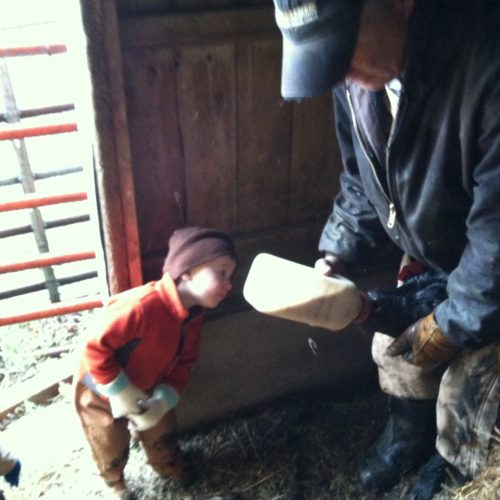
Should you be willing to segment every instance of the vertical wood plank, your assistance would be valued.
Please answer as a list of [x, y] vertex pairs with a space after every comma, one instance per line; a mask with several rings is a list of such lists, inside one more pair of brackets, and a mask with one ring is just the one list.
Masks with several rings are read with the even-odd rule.
[[212, 226], [233, 232], [236, 227], [236, 114], [235, 87], [235, 50], [233, 45], [212, 45], [214, 46], [187, 48], [179, 52], [177, 63], [177, 77], [179, 116], [185, 159], [186, 193], [186, 210], [188, 223]]
[[123, 84], [122, 61], [115, 1], [103, 0], [80, 0], [83, 26], [87, 39], [89, 68], [92, 79], [92, 97], [95, 113], [96, 147], [95, 151], [96, 163], [96, 180], [102, 216], [103, 237], [110, 292], [114, 293], [142, 284], [141, 260], [136, 215], [134, 184], [131, 166], [131, 156]]
[[257, 41], [251, 44], [239, 46], [238, 55], [238, 164], [238, 226], [243, 231], [259, 230], [287, 223], [290, 122], [290, 106], [283, 101], [280, 95], [281, 45], [280, 41]]
[[290, 185], [290, 206], [289, 219], [292, 224], [322, 217], [330, 211], [333, 198], [339, 188], [340, 165], [338, 147], [335, 137], [331, 96], [328, 94], [318, 98], [305, 100], [294, 104], [291, 144], [292, 155]]
[[165, 251], [169, 237], [173, 230], [185, 222], [184, 162], [177, 118], [174, 61], [172, 51], [164, 48], [152, 49], [145, 48], [127, 53], [124, 62], [125, 85], [127, 100], [136, 195], [138, 200], [137, 213], [142, 255]]

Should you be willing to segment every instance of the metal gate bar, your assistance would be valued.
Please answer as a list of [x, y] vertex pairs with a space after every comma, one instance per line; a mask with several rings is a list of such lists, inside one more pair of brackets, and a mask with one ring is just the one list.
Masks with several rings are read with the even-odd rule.
[[[66, 44], [41, 45], [6, 48], [0, 48], [0, 66], [5, 100], [7, 105], [5, 113], [0, 116], [0, 121], [6, 122], [0, 128], [0, 140], [12, 140], [16, 151], [24, 146], [24, 138], [38, 137], [79, 131], [76, 122], [52, 123], [45, 121], [38, 125], [25, 126], [20, 123], [21, 119], [25, 118], [75, 110], [74, 104], [62, 104], [32, 109], [20, 110], [17, 106], [6, 63], [6, 58], [23, 56], [50, 55], [68, 52]], [[34, 183], [36, 176], [32, 171], [26, 155], [18, 155], [20, 159], [22, 176], [18, 179], [7, 180], [6, 183], [22, 181], [25, 194], [11, 199], [0, 201], [0, 213], [24, 209], [31, 209], [33, 213], [38, 211], [38, 207], [63, 203], [88, 200], [87, 192], [44, 195], [35, 193]], [[88, 297], [82, 300], [61, 302], [53, 299], [51, 293], [51, 305], [40, 310], [16, 311], [9, 311], [9, 315], [0, 317], [0, 326], [90, 309], [102, 306], [102, 300], [97, 296]], [[48, 246], [43, 250], [38, 243], [40, 255], [34, 258], [0, 263], [0, 273], [16, 272], [31, 269], [51, 270], [52, 265], [60, 264], [96, 258], [96, 252], [87, 249], [67, 254], [48, 252]], [[96, 272], [63, 278], [69, 282], [97, 276]], [[40, 222], [38, 226], [32, 221], [31, 229], [36, 235], [45, 229], [45, 224], [39, 216]], [[63, 279], [57, 280], [54, 275], [54, 284], [62, 284]], [[50, 289], [50, 283], [46, 280], [44, 286]], [[63, 222], [72, 220], [72, 218], [66, 218]], [[73, 219], [82, 220], [81, 216]]]
[[64, 53], [68, 50], [66, 44], [52, 44], [50, 45], [44, 45], [28, 46], [8, 48], [0, 48], [0, 57], [4, 58], [9, 57], [29, 56], [38, 55], [51, 55], [55, 54]]
[[5, 140], [22, 139], [30, 137], [34, 137], [51, 135], [64, 133], [75, 132], [77, 131], [77, 123], [64, 123], [33, 127], [21, 127], [17, 126], [2, 130], [0, 130], [0, 140]]
[[[32, 176], [35, 181], [37, 180], [46, 179], [53, 177], [76, 173], [83, 171], [83, 167], [79, 166], [73, 167], [63, 168], [51, 171], [45, 172], [32, 172]], [[22, 178], [20, 176], [0, 180], [0, 187], [14, 185], [18, 184], [22, 182]]]
[[[7, 291], [0, 292], [0, 300], [7, 299], [40, 291], [47, 290], [47, 283], [45, 282], [30, 285], [15, 289], [11, 289]], [[58, 278], [57, 281], [58, 286], [63, 286], [76, 283], [87, 280], [93, 279], [98, 277], [97, 271], [92, 271], [90, 272], [82, 273], [77, 275], [73, 275], [69, 277]]]
[[82, 300], [55, 304], [41, 310], [9, 315], [0, 317], [0, 326], [4, 326], [12, 324], [25, 322], [49, 317], [77, 312], [97, 308], [102, 307], [103, 301], [97, 297], [95, 298], [87, 298]]
[[56, 195], [27, 194], [23, 196], [14, 198], [10, 200], [0, 202], [0, 212], [31, 208], [68, 202], [82, 201], [87, 199], [88, 197], [86, 192], [76, 192], [74, 193], [68, 193]]
[[[51, 114], [58, 113], [75, 110], [74, 104], [60, 104], [62, 105], [57, 105], [38, 108], [19, 110], [19, 118], [21, 119]], [[4, 114], [0, 113], [0, 121], [8, 121], [7, 116]]]
[[[90, 221], [90, 216], [86, 214], [54, 220], [48, 221], [44, 221], [44, 229], [50, 229], [80, 223], [86, 222]], [[0, 239], [27, 234], [28, 234], [34, 231], [31, 225], [26, 225], [24, 226], [14, 227], [9, 229], [0, 231]]]
[[5, 273], [37, 268], [53, 265], [92, 259], [96, 258], [96, 253], [93, 251], [84, 251], [70, 254], [43, 253], [43, 257], [39, 257], [32, 259], [7, 263], [0, 263], [0, 273]]

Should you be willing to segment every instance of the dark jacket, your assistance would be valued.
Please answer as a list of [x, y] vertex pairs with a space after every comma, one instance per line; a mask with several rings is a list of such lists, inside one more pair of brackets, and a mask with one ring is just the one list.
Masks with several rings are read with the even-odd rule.
[[448, 299], [436, 307], [435, 318], [442, 330], [457, 345], [474, 347], [500, 339], [500, 2], [493, 0], [416, 0], [410, 26], [410, 34], [402, 80], [403, 89], [397, 114], [391, 129], [391, 118], [384, 103], [382, 92], [368, 92], [355, 84], [334, 89], [337, 133], [344, 165], [341, 181], [341, 192], [335, 200], [334, 208], [321, 237], [319, 249], [336, 254], [350, 262], [363, 262], [389, 240], [403, 251], [433, 269], [445, 272], [448, 276]]

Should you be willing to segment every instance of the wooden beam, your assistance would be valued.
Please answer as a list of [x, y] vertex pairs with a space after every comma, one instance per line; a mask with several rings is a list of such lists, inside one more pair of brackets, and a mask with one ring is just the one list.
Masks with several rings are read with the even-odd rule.
[[33, 378], [7, 389], [2, 389], [2, 400], [0, 406], [0, 421], [26, 401], [28, 401], [38, 404], [44, 403], [49, 399], [58, 395], [58, 387], [61, 382], [67, 382], [71, 381], [71, 375], [74, 371], [74, 361], [71, 355], [50, 364]]
[[115, 0], [80, 0], [84, 30], [87, 37], [88, 59], [92, 82], [92, 96], [95, 113], [95, 129], [97, 138], [95, 152], [96, 162], [95, 166], [96, 182], [102, 217], [103, 238], [109, 281], [109, 289], [112, 294], [142, 284], [141, 262], [137, 224], [135, 196], [124, 89], [122, 62], [118, 31], [116, 4]]
[[127, 48], [144, 46], [185, 47], [192, 44], [199, 45], [219, 41], [226, 43], [228, 39], [240, 41], [248, 40], [254, 41], [256, 37], [262, 40], [266, 38], [280, 38], [279, 32], [274, 19], [274, 10], [270, 7], [252, 7], [244, 8], [201, 12], [148, 16], [133, 18], [120, 19], [120, 33], [122, 46]]

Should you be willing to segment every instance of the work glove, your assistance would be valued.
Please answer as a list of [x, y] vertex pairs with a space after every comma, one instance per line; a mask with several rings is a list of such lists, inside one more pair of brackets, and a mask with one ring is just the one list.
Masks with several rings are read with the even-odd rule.
[[438, 326], [434, 319], [433, 312], [420, 319], [408, 328], [397, 338], [391, 343], [387, 349], [387, 354], [392, 357], [402, 355], [405, 360], [412, 364], [420, 367], [426, 371], [429, 371], [438, 366], [451, 360], [458, 351], [458, 347], [450, 342]]
[[143, 411], [138, 402], [141, 400], [146, 400], [149, 396], [144, 392], [131, 383], [124, 371], [120, 371], [119, 375], [111, 382], [107, 384], [98, 384], [97, 387], [100, 393], [108, 397], [113, 417], [116, 418], [127, 417], [132, 414], [137, 414]]
[[429, 314], [442, 302], [447, 298], [447, 279], [444, 274], [429, 270], [417, 275], [406, 278], [401, 286], [392, 290], [384, 290], [374, 289], [368, 290], [366, 294], [371, 303], [371, 310], [367, 320], [360, 326], [371, 333], [377, 331], [391, 336], [396, 337], [407, 328], [421, 318]]
[[15, 464], [13, 468], [6, 474], [5, 473], [4, 478], [9, 485], [17, 487], [19, 484], [19, 480], [21, 468], [21, 463], [19, 459], [17, 459]]
[[129, 419], [133, 426], [134, 430], [141, 431], [147, 430], [155, 426], [167, 412], [175, 408], [179, 400], [179, 395], [174, 389], [166, 385], [161, 384], [155, 388], [151, 397], [140, 401], [139, 404], [142, 410], [142, 413], [138, 414], [129, 415]]

